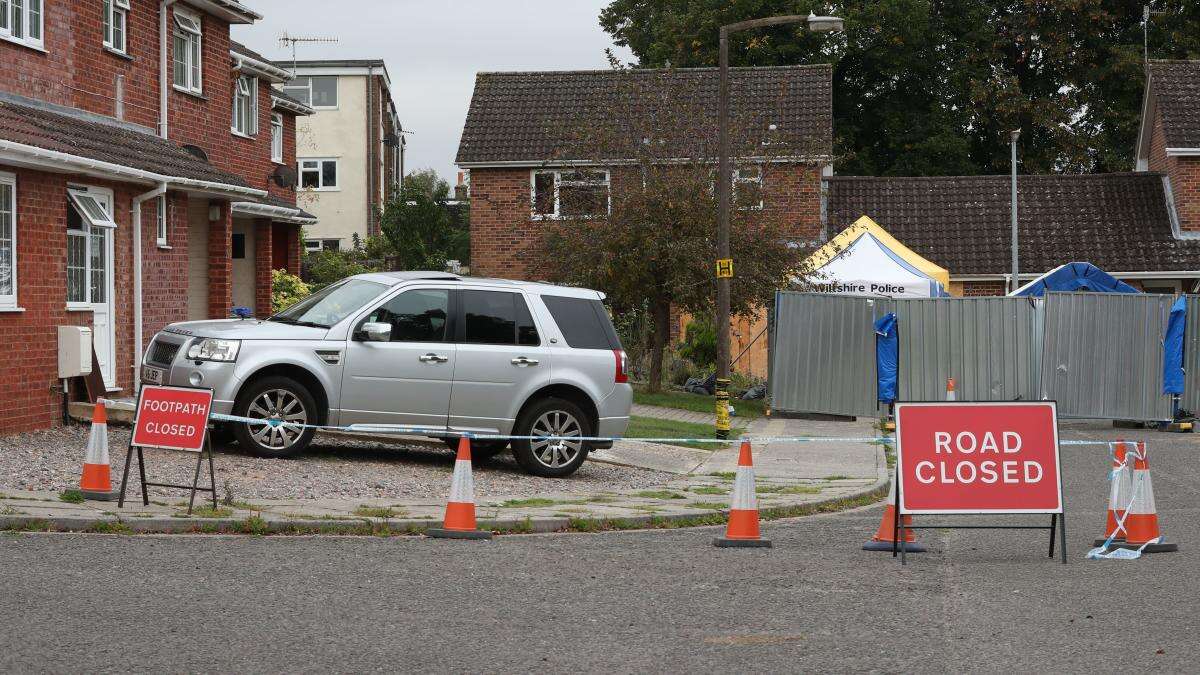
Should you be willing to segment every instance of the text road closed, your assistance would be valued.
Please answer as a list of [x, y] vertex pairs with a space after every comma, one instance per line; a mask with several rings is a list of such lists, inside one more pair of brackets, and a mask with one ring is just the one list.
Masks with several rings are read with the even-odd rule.
[[154, 386], [144, 386], [140, 397], [132, 442], [134, 446], [163, 448], [194, 451], [200, 451], [203, 446], [204, 432], [212, 402], [212, 390]]
[[901, 473], [901, 510], [906, 513], [1061, 512], [1061, 495], [1055, 405], [1051, 402], [1015, 402], [1011, 403], [901, 403], [896, 409], [899, 462]]

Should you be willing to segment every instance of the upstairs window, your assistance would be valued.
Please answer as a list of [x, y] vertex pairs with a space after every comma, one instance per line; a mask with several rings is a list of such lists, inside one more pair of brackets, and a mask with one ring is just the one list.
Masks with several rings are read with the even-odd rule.
[[271, 119], [271, 160], [278, 163], [283, 163], [283, 118], [281, 114], [273, 113]]
[[531, 201], [533, 217], [541, 219], [600, 216], [610, 214], [610, 173], [605, 170], [547, 170], [533, 172]]
[[103, 15], [104, 45], [112, 50], [123, 53], [127, 53], [127, 20], [130, 7], [129, 0], [103, 0]]
[[234, 133], [249, 136], [257, 135], [258, 128], [257, 78], [249, 76], [240, 76], [236, 79], [233, 100], [232, 123], [231, 128]]
[[42, 0], [0, 0], [0, 38], [37, 48], [43, 48], [43, 11]]
[[300, 159], [299, 163], [300, 185], [301, 189], [320, 190], [332, 190], [338, 188], [337, 171], [337, 159]]
[[201, 20], [199, 16], [176, 7], [173, 12], [175, 25], [173, 58], [174, 62], [174, 86], [180, 90], [196, 93], [202, 93], [202, 43]]
[[291, 97], [315, 108], [336, 108], [338, 104], [338, 76], [302, 76], [293, 79], [284, 84], [282, 88], [284, 93]]

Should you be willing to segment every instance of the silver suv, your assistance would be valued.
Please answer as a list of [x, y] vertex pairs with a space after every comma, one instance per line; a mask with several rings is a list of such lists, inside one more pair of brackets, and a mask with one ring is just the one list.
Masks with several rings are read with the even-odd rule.
[[[213, 388], [216, 413], [321, 425], [396, 424], [443, 432], [465, 432], [527, 436], [622, 436], [628, 424], [633, 394], [626, 375], [625, 354], [602, 302], [604, 295], [592, 290], [428, 272], [359, 274], [337, 282], [271, 318], [200, 321], [171, 324], [153, 338], [143, 360], [143, 382]], [[608, 443], [542, 440], [513, 440], [514, 457], [528, 473], [550, 477], [568, 476], [581, 465], [590, 450]], [[241, 445], [263, 456], [282, 457], [301, 452], [311, 441], [315, 430], [237, 422], [226, 427]], [[492, 457], [509, 446], [508, 442], [473, 442], [473, 458]]]

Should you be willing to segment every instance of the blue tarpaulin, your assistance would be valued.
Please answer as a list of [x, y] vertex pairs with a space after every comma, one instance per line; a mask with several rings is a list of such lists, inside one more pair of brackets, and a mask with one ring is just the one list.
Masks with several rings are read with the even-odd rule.
[[897, 397], [898, 363], [898, 327], [896, 313], [889, 313], [876, 321], [874, 325], [876, 336], [876, 349], [878, 388], [878, 401], [885, 403], [893, 403]]
[[1186, 303], [1185, 298], [1181, 296], [1176, 301], [1172, 307], [1169, 316], [1164, 341], [1163, 394], [1182, 394], [1184, 390], [1183, 349], [1186, 321]]
[[1042, 297], [1046, 291], [1085, 291], [1107, 293], [1140, 293], [1137, 289], [1113, 277], [1099, 268], [1087, 262], [1070, 262], [1052, 270], [1012, 292], [1009, 296], [1019, 296]]

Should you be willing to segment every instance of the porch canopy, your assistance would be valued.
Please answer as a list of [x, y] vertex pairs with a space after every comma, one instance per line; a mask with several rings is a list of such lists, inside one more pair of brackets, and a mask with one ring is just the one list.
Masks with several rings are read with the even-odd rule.
[[1046, 291], [1083, 291], [1105, 293], [1140, 293], [1137, 289], [1115, 278], [1094, 265], [1086, 262], [1070, 262], [1055, 268], [1013, 291], [1009, 296], [1032, 297], [1042, 297]]
[[839, 294], [881, 297], [948, 297], [949, 274], [947, 270], [918, 255], [893, 237], [869, 217], [864, 215], [814, 253], [806, 262], [815, 291]]

